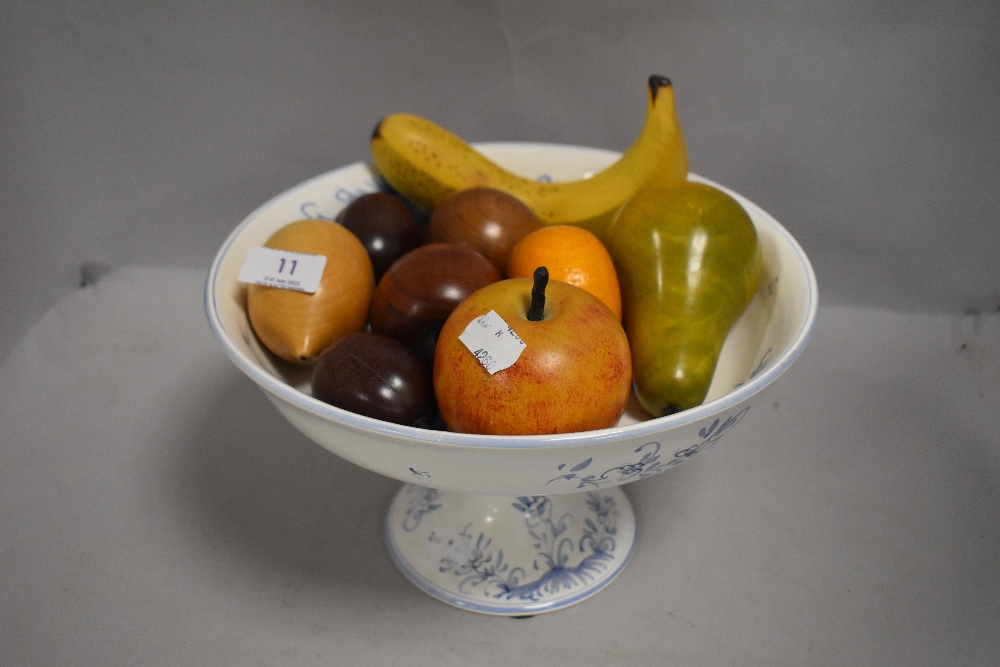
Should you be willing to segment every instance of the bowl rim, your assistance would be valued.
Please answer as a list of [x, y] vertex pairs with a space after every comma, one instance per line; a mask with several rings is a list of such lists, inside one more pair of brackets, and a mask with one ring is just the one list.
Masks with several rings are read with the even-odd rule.
[[[521, 449], [567, 447], [651, 436], [663, 431], [696, 423], [718, 413], [727, 411], [758, 393], [785, 372], [806, 346], [813, 332], [818, 310], [818, 286], [812, 265], [796, 239], [771, 215], [742, 195], [698, 174], [689, 173], [689, 179], [717, 187], [761, 213], [789, 245], [807, 277], [807, 306], [802, 326], [787, 349], [766, 368], [743, 384], [713, 400], [669, 416], [654, 417], [637, 423], [596, 430], [544, 435], [486, 435], [433, 430], [395, 424], [353, 413], [318, 400], [289, 385], [265, 370], [240, 350], [223, 325], [219, 316], [216, 295], [218, 272], [229, 250], [241, 233], [277, 201], [312, 186], [315, 182], [331, 178], [340, 172], [364, 167], [377, 174], [368, 162], [358, 161], [316, 175], [278, 193], [252, 211], [229, 233], [213, 259], [205, 282], [204, 303], [210, 328], [233, 363], [266, 392], [296, 407], [349, 429], [383, 437], [433, 445], [448, 445], [460, 447]], [[535, 150], [548, 148], [618, 156], [619, 152], [568, 144], [529, 142], [475, 142], [474, 147], [488, 149], [492, 147]]]

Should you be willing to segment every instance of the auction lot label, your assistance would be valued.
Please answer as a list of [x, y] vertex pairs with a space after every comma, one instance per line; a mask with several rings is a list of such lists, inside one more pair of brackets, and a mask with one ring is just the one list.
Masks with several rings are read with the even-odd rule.
[[327, 260], [326, 256], [293, 252], [257, 246], [249, 248], [237, 279], [242, 282], [309, 293], [313, 293], [318, 289]]
[[479, 361], [482, 366], [492, 375], [509, 367], [515, 363], [527, 345], [496, 312], [492, 311], [475, 319], [465, 328], [459, 339]]

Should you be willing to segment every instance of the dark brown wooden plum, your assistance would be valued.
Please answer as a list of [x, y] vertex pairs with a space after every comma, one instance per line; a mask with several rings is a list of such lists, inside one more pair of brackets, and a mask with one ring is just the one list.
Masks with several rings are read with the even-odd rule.
[[376, 280], [380, 278], [394, 261], [423, 242], [423, 233], [407, 206], [395, 196], [380, 192], [362, 195], [355, 199], [347, 206], [339, 217], [341, 224], [357, 236], [367, 250], [372, 262]]
[[381, 420], [406, 425], [425, 422], [433, 415], [434, 403], [431, 378], [423, 363], [410, 348], [390, 337], [368, 332], [359, 332], [341, 338], [321, 353], [314, 368], [311, 383], [313, 396], [327, 403], [355, 413]]
[[444, 322], [458, 304], [475, 290], [502, 279], [499, 270], [480, 253], [465, 245], [437, 243], [422, 246], [406, 254], [394, 263], [379, 282], [372, 299], [370, 314], [371, 331], [390, 336], [410, 346], [429, 367], [432, 362], [438, 334]]
[[514, 196], [492, 188], [473, 188], [460, 191], [432, 211], [428, 224], [426, 241], [430, 243], [445, 242], [466, 244], [477, 250], [504, 272], [512, 249], [521, 238], [543, 225], [534, 212]]

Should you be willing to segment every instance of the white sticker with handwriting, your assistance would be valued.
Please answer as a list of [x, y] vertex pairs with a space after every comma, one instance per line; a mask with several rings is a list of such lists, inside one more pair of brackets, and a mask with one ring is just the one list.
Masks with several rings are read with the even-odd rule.
[[494, 310], [475, 319], [466, 328], [458, 338], [478, 360], [485, 369], [492, 375], [513, 365], [517, 360], [526, 346], [524, 342]]
[[315, 293], [319, 286], [327, 260], [324, 255], [309, 254], [286, 251], [263, 247], [251, 247], [248, 251], [238, 276], [238, 281], [310, 293]]

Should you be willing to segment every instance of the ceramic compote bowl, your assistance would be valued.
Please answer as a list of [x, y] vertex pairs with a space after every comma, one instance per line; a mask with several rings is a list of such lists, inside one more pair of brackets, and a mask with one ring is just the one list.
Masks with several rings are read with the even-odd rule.
[[[817, 313], [817, 285], [810, 263], [795, 239], [769, 214], [734, 192], [756, 225], [763, 246], [764, 274], [758, 294], [727, 339], [707, 400], [701, 406], [666, 417], [649, 418], [634, 401], [617, 426], [603, 430], [546, 436], [486, 436], [437, 431], [397, 425], [347, 412], [310, 397], [308, 370], [279, 360], [262, 347], [251, 329], [245, 310], [246, 287], [236, 279], [249, 247], [261, 245], [281, 226], [301, 218], [333, 219], [356, 196], [380, 189], [380, 180], [368, 165], [357, 163], [318, 176], [275, 197], [245, 218], [225, 240], [211, 267], [206, 286], [206, 309], [211, 328], [236, 366], [259, 386], [290, 423], [326, 449], [354, 463], [404, 482], [389, 508], [384, 534], [390, 553], [401, 571], [418, 587], [442, 601], [477, 612], [505, 615], [528, 615], [559, 609], [595, 594], [619, 574], [630, 556], [635, 536], [634, 513], [620, 485], [669, 470], [731, 434], [753, 413], [754, 398], [787, 369], [805, 347]], [[573, 146], [493, 142], [476, 146], [495, 161], [528, 177], [572, 180], [602, 169], [618, 157], [617, 153]]]

